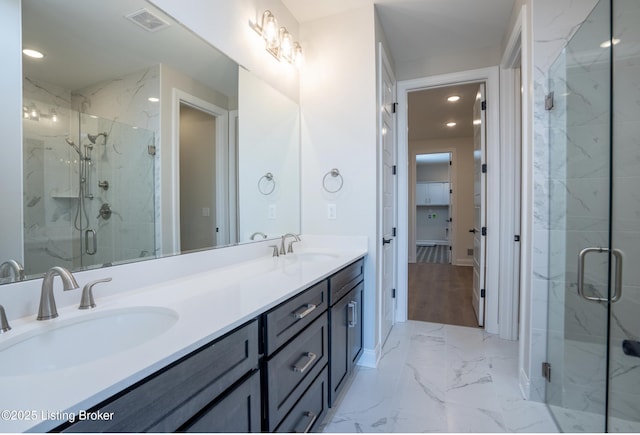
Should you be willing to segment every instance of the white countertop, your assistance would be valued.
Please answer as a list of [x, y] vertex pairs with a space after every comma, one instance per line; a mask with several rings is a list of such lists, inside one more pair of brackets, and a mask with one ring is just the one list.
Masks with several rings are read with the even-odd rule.
[[[160, 307], [175, 310], [179, 317], [172, 327], [158, 336], [138, 346], [98, 360], [68, 368], [21, 376], [4, 376], [0, 372], [0, 432], [48, 431], [65, 421], [53, 418], [56, 413], [68, 412], [77, 415], [79, 411], [86, 410], [192, 351], [232, 330], [291, 297], [366, 254], [366, 250], [362, 248], [333, 250], [325, 248], [312, 251], [330, 253], [336, 256], [316, 261], [294, 261], [292, 256], [273, 257], [267, 256], [110, 296], [101, 298], [99, 287], [95, 288], [97, 308], [90, 310], [77, 310], [75, 306], [59, 308], [59, 318], [39, 323], [31, 316], [13, 321], [11, 332], [0, 335], [0, 349], [20, 334], [53, 328], [73, 318], [130, 307]], [[17, 416], [28, 412], [27, 418], [7, 418], [7, 410]], [[46, 358], [46, 355], [29, 355], [28, 358]], [[91, 336], [86, 340], [101, 340], [101, 336]], [[103, 339], [111, 332], [105, 329]]]

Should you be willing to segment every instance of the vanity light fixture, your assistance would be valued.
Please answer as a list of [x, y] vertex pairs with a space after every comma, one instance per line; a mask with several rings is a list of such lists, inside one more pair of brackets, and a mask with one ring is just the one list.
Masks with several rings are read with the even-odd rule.
[[456, 102], [460, 100], [460, 96], [456, 95], [453, 95], [449, 97], [448, 96], [447, 101], [452, 102]]
[[49, 111], [49, 113], [44, 113], [37, 107], [35, 103], [32, 103], [28, 106], [23, 106], [23, 118], [33, 121], [40, 121], [41, 118], [46, 119], [50, 119], [54, 123], [58, 123], [58, 116], [56, 110], [52, 108]]
[[278, 27], [277, 20], [271, 11], [267, 10], [263, 13], [261, 24], [255, 23], [250, 26], [263, 38], [265, 45], [265, 49], [279, 61], [283, 60], [292, 65], [300, 66], [303, 59], [303, 53], [301, 45], [298, 42], [294, 41], [292, 36], [285, 27]]
[[450, 127], [454, 127], [458, 124], [455, 122], [450, 122], [446, 123], [446, 126], [452, 128]]

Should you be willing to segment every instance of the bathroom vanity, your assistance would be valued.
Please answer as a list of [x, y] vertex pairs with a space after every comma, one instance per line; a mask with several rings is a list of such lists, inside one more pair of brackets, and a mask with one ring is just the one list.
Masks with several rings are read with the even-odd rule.
[[[112, 317], [133, 331], [113, 329], [135, 344], [94, 360], [80, 355], [78, 365], [72, 359], [53, 359], [54, 366], [15, 367], [15, 376], [0, 377], [0, 387], [5, 391], [17, 391], [15, 397], [2, 397], [0, 405], [3, 409], [35, 410], [32, 421], [1, 421], [2, 431], [127, 432], [305, 432], [315, 430], [338, 395], [362, 350], [362, 305], [365, 249], [301, 251], [276, 258], [267, 256], [97, 300], [98, 306], [92, 313], [80, 312], [73, 307], [61, 308], [59, 319], [49, 322], [16, 322], [16, 337], [0, 337], [0, 353], [16, 340], [80, 326], [91, 333], [95, 319], [100, 319], [102, 329]], [[136, 332], [127, 322], [126, 314], [140, 320], [153, 319], [160, 333], [135, 343]], [[108, 332], [104, 330], [93, 336], [109, 344]], [[76, 343], [78, 355], [83, 346]]]

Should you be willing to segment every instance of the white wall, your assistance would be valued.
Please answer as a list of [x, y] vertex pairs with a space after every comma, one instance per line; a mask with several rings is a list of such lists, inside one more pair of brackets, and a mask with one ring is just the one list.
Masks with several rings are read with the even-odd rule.
[[[285, 26], [295, 39], [298, 40], [299, 26], [296, 20], [280, 0], [182, 0], [178, 2], [174, 0], [151, 0], [151, 2], [179, 21], [241, 65], [295, 101], [299, 100], [299, 83], [297, 70], [286, 63], [280, 63], [264, 49], [264, 44], [260, 37], [250, 26], [250, 22], [254, 23], [261, 18], [265, 10], [271, 10], [278, 20], [280, 26]], [[307, 48], [302, 43], [303, 51]]]
[[[377, 193], [376, 96], [376, 58], [374, 40], [374, 11], [372, 6], [305, 23], [301, 27], [301, 41], [305, 49], [305, 64], [301, 72], [300, 98], [302, 113], [302, 225], [303, 232], [313, 234], [362, 235], [369, 237], [369, 252], [365, 265], [365, 308], [364, 347], [372, 351], [379, 346], [377, 334], [379, 320], [377, 315], [376, 262], [378, 239], [376, 231], [377, 221], [376, 197]], [[338, 168], [344, 179], [344, 185], [338, 193], [330, 194], [322, 189], [322, 178], [333, 168]], [[337, 217], [333, 220], [327, 219], [327, 204], [336, 204]]]
[[[239, 231], [240, 241], [249, 241], [252, 234], [261, 231], [271, 239], [285, 234], [298, 232], [300, 225], [300, 112], [298, 104], [272, 88], [263, 81], [240, 67], [239, 81], [240, 85], [238, 117], [239, 129], [238, 162], [238, 197]], [[273, 176], [271, 181], [265, 176], [269, 173]]]

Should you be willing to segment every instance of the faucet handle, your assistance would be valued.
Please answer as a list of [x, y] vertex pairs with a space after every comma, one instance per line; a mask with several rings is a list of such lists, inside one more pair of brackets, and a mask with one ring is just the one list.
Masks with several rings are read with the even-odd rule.
[[276, 245], [269, 245], [270, 248], [273, 248], [272, 257], [279, 257], [279, 253], [278, 246]]
[[288, 246], [287, 253], [293, 253], [293, 243], [299, 242], [301, 240], [293, 240], [289, 242]]
[[1, 304], [0, 306], [0, 334], [8, 331], [12, 329], [11, 328], [8, 322], [4, 308]]
[[80, 305], [79, 305], [78, 309], [86, 309], [95, 308], [96, 306], [94, 299], [92, 290], [93, 286], [99, 283], [103, 283], [112, 281], [112, 278], [108, 277], [110, 278], [105, 278], [92, 281], [86, 284], [83, 288]]

